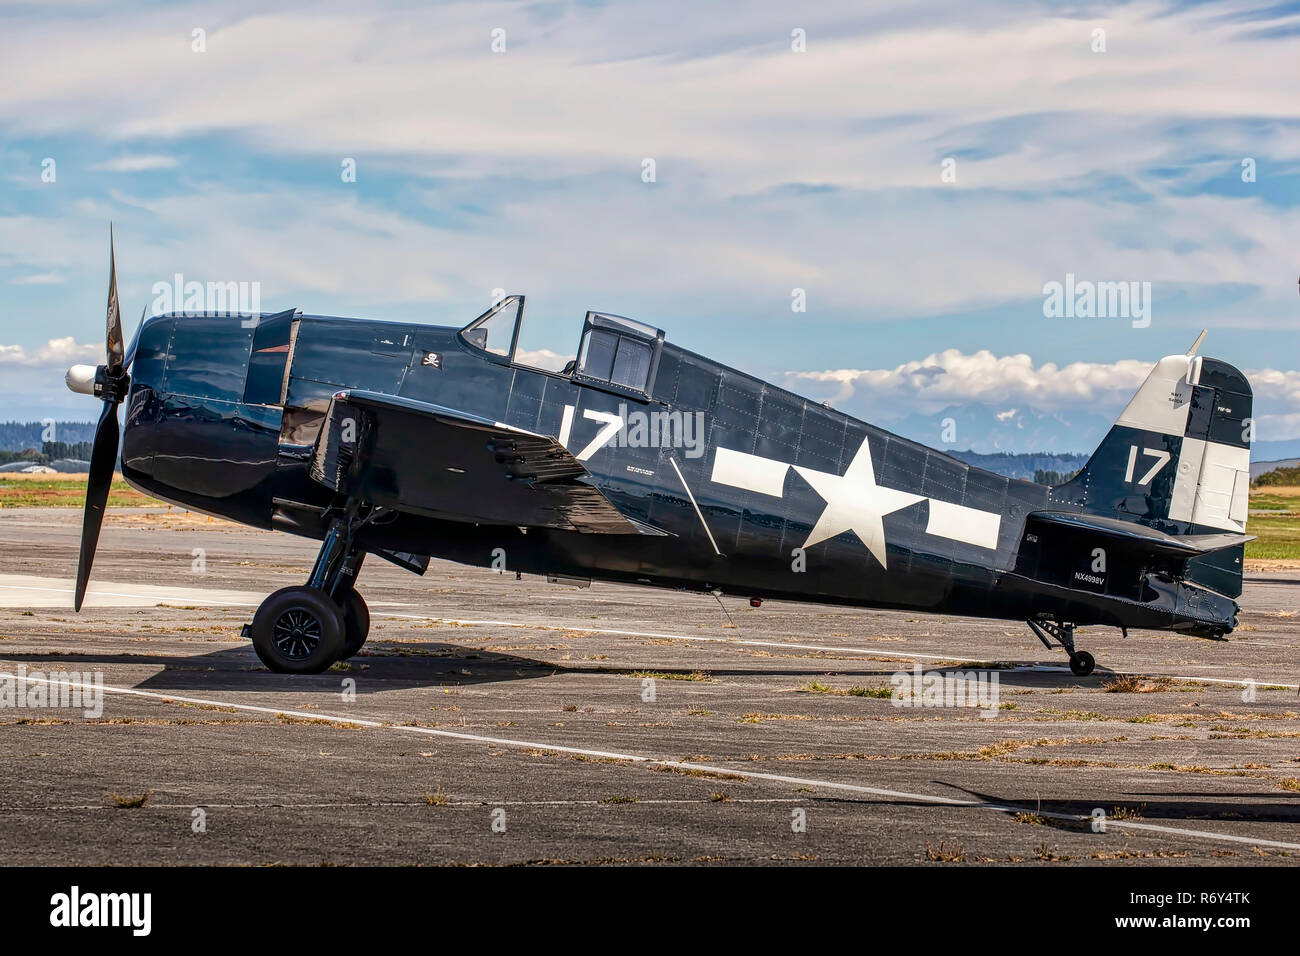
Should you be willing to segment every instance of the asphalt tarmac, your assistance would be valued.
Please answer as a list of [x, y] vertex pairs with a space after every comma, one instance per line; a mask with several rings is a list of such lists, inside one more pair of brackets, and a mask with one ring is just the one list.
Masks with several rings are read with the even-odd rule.
[[[357, 658], [317, 677], [271, 675], [238, 632], [266, 592], [305, 581], [317, 544], [195, 517], [133, 508], [110, 513], [101, 538], [90, 602], [78, 616], [70, 608], [81, 513], [63, 509], [0, 510], [0, 694], [68, 675], [103, 694], [99, 706], [20, 706], [17, 692], [0, 707], [0, 864], [762, 864], [1289, 865], [1300, 860], [1300, 572], [1250, 574], [1238, 630], [1221, 643], [1160, 633], [1081, 628], [1077, 641], [1099, 661], [1094, 675], [1078, 679], [1020, 623], [768, 602], [755, 610], [743, 594], [714, 597], [598, 583], [585, 589], [437, 562], [421, 578], [371, 557], [359, 578], [374, 619], [369, 642]], [[976, 673], [984, 706], [900, 706], [891, 691], [922, 680], [925, 674]]]

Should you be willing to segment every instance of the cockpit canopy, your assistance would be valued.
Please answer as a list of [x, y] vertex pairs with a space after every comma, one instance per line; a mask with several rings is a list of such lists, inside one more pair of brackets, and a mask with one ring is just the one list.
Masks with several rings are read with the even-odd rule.
[[663, 332], [629, 318], [588, 311], [573, 378], [590, 384], [627, 390], [646, 394], [650, 393], [664, 338]]
[[508, 362], [513, 362], [521, 327], [524, 301], [524, 296], [509, 296], [502, 300], [465, 327], [459, 334], [467, 344], [504, 359]]
[[[618, 393], [647, 397], [651, 394], [664, 340], [663, 331], [641, 322], [612, 314], [590, 311], [586, 314], [577, 357], [560, 373], [584, 384]], [[495, 361], [517, 365], [516, 356], [523, 316], [524, 296], [513, 295], [502, 300], [461, 330], [460, 336], [467, 345], [480, 350]]]

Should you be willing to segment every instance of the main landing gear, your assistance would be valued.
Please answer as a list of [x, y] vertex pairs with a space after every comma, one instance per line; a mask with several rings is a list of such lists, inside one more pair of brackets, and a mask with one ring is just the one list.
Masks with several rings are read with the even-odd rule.
[[1091, 674], [1095, 667], [1095, 660], [1091, 654], [1085, 651], [1076, 651], [1074, 640], [1075, 625], [1068, 623], [1062, 623], [1044, 619], [1030, 619], [1026, 622], [1049, 651], [1054, 645], [1063, 648], [1069, 655], [1069, 665], [1073, 674], [1080, 677], [1085, 677]]
[[273, 593], [260, 605], [246, 631], [260, 660], [271, 670], [278, 673], [320, 673], [337, 661], [349, 659], [364, 646], [370, 626], [370, 616], [365, 602], [355, 588], [355, 579], [366, 554], [354, 546], [353, 533], [360, 524], [351, 513], [332, 524], [325, 538], [307, 585], [284, 588]]

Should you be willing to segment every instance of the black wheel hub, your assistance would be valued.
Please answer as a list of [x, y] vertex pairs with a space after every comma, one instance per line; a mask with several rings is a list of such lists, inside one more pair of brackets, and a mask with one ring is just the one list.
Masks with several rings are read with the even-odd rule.
[[292, 608], [282, 613], [276, 620], [274, 626], [274, 641], [278, 649], [290, 660], [302, 660], [311, 656], [320, 645], [322, 634], [322, 624], [314, 614], [302, 608]]

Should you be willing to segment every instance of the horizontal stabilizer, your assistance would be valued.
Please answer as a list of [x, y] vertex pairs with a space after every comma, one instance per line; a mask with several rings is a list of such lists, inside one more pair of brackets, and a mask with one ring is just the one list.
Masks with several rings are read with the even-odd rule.
[[1042, 523], [1095, 533], [1149, 549], [1152, 553], [1189, 558], [1229, 548], [1253, 540], [1254, 536], [1235, 533], [1217, 533], [1190, 535], [1171, 535], [1148, 526], [1116, 518], [1077, 513], [1040, 511], [1031, 513], [1028, 518]]

